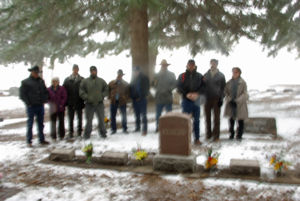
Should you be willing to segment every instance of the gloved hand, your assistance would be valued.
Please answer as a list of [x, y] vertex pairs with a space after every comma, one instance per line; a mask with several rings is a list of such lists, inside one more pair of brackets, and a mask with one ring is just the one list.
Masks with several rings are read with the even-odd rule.
[[230, 107], [236, 108], [237, 107], [237, 103], [233, 100], [232, 100], [228, 103], [232, 106]]
[[223, 104], [223, 99], [220, 98], [218, 102], [218, 107], [221, 107]]

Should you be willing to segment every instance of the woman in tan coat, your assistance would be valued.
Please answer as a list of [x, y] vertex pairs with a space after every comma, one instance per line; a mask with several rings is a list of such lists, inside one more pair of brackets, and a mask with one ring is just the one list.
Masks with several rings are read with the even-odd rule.
[[235, 122], [236, 119], [238, 122], [237, 136], [235, 137], [239, 140], [243, 139], [242, 138], [243, 133], [244, 129], [244, 120], [248, 118], [248, 114], [247, 101], [248, 100], [247, 85], [245, 81], [241, 78], [241, 69], [235, 66], [232, 70], [233, 76], [232, 74], [232, 79], [227, 82], [225, 88], [225, 98], [226, 102], [225, 111], [225, 116], [227, 116], [230, 118], [229, 121], [230, 129], [229, 127], [230, 135], [230, 139], [233, 139], [235, 134], [234, 128]]

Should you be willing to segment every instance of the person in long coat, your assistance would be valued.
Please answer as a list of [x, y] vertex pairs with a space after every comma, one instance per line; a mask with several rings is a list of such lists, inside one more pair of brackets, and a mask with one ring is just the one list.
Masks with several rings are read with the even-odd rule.
[[234, 125], [236, 120], [238, 121], [237, 135], [236, 138], [241, 141], [244, 130], [244, 120], [248, 118], [248, 111], [247, 102], [249, 97], [248, 95], [246, 82], [242, 79], [241, 74], [241, 69], [235, 66], [232, 70], [232, 79], [227, 82], [225, 88], [225, 97], [226, 103], [224, 115], [228, 117], [229, 117], [229, 127], [230, 135], [229, 139], [233, 139], [235, 135]]

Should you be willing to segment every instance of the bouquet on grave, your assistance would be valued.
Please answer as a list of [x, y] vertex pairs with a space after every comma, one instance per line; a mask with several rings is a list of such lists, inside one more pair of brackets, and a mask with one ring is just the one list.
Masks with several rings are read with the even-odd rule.
[[211, 170], [216, 168], [217, 167], [218, 159], [218, 158], [220, 154], [216, 152], [214, 153], [213, 154], [213, 149], [210, 147], [208, 150], [207, 155], [207, 159], [205, 163], [205, 169], [207, 170]]
[[93, 152], [93, 147], [92, 143], [91, 143], [87, 145], [82, 148], [83, 153], [84, 152], [87, 159], [86, 160], [87, 163], [91, 163], [92, 156]]
[[104, 121], [106, 129], [110, 128], [109, 127], [110, 120], [107, 116], [106, 118], [105, 116]]
[[282, 152], [279, 154], [273, 154], [271, 158], [270, 159], [270, 165], [274, 167], [273, 168], [276, 174], [280, 175], [282, 172], [282, 170], [286, 170], [289, 168], [287, 167], [291, 165], [291, 163], [289, 162], [284, 160], [283, 158], [283, 154]]
[[141, 161], [142, 161], [148, 157], [148, 153], [144, 150], [142, 149], [140, 145], [138, 145], [138, 148], [133, 150], [134, 155], [136, 159], [136, 160]]

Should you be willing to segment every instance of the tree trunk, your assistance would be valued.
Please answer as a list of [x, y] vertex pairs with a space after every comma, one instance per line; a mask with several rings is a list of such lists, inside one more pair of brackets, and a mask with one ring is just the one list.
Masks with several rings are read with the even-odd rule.
[[130, 31], [131, 47], [132, 63], [132, 67], [136, 66], [140, 66], [141, 67], [143, 72], [148, 76], [150, 75], [149, 63], [148, 44], [148, 21], [147, 6], [145, 2], [143, 5], [139, 6], [132, 7], [130, 10], [130, 27], [129, 25]]
[[153, 80], [155, 72], [156, 61], [158, 53], [158, 48], [156, 47], [151, 47], [150, 45], [149, 50], [149, 79], [152, 80]]

